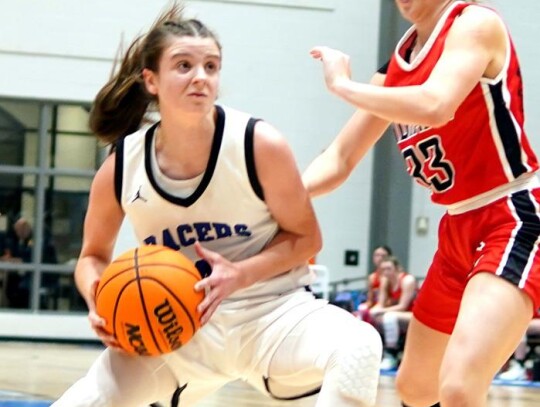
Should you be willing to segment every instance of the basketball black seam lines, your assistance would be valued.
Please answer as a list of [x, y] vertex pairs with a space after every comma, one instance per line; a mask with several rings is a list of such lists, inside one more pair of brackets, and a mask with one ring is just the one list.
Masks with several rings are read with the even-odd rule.
[[182, 300], [175, 295], [173, 291], [172, 291], [165, 285], [159, 280], [152, 277], [141, 277], [141, 280], [150, 280], [155, 282], [163, 287], [176, 301], [182, 308], [183, 309], [185, 314], [189, 319], [191, 326], [193, 334], [195, 334], [196, 331], [195, 324], [191, 315], [191, 313], [184, 304]]
[[[176, 301], [180, 305], [184, 311], [185, 316], [188, 318], [191, 325], [192, 331], [192, 336], [196, 333], [197, 329], [195, 326], [195, 323], [192, 317], [191, 313], [180, 299], [165, 285], [159, 280], [152, 277], [142, 277], [138, 279], [136, 277], [128, 281], [127, 281], [119, 292], [116, 300], [113, 312], [113, 322], [112, 324], [114, 332], [115, 337], [117, 337], [116, 329], [117, 309], [119, 305], [120, 299], [123, 293], [133, 282], [137, 281], [138, 287], [140, 287], [139, 280], [149, 280], [154, 282], [162, 286]], [[152, 327], [148, 330], [151, 332], [155, 342], [155, 339]], [[146, 310], [143, 302], [142, 307]], [[142, 295], [141, 297], [141, 303], [142, 301]]]
[[[196, 274], [190, 270], [186, 268], [180, 266], [174, 265], [167, 263], [146, 263], [142, 266], [146, 267], [149, 266], [156, 266], [167, 267], [184, 271], [191, 275], [197, 279], [200, 279], [200, 274]], [[96, 293], [96, 301], [103, 289], [113, 280], [117, 277], [123, 274], [132, 270], [134, 266], [130, 266], [123, 270], [119, 271], [113, 276], [110, 277], [108, 281], [101, 285]]]
[[113, 311], [113, 319], [112, 324], [113, 334], [116, 339], [118, 339], [117, 331], [116, 327], [117, 311], [121, 297], [123, 292], [128, 286], [129, 285], [124, 285], [124, 286], [120, 291], [116, 299], [115, 304]]
[[136, 249], [134, 253], [134, 263], [137, 282], [142, 307], [145, 318], [147, 325], [147, 327], [150, 331], [153, 340], [155, 345], [159, 352], [159, 353], [163, 353], [154, 333], [154, 331], [149, 318], [145, 302], [143, 291], [141, 285], [141, 281], [139, 273], [138, 256], [138, 249]]

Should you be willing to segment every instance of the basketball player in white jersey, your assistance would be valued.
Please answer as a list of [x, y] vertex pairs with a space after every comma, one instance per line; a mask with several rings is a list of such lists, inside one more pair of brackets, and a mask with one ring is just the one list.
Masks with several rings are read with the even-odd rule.
[[303, 178], [312, 196], [327, 192], [341, 184], [366, 152], [378, 139], [391, 122], [408, 171], [420, 184], [430, 189], [432, 201], [448, 208], [440, 224], [437, 252], [416, 300], [396, 383], [404, 404], [414, 407], [425, 407], [430, 405], [484, 407], [491, 380], [516, 348], [540, 302], [540, 262], [538, 258], [540, 231], [539, 205], [540, 190], [536, 172], [538, 164], [524, 131], [522, 82], [517, 55], [507, 29], [498, 14], [488, 7], [470, 2], [447, 0], [395, 0], [403, 17], [413, 24], [398, 43], [387, 68], [376, 74], [370, 85], [352, 81], [348, 57], [339, 51], [324, 47], [315, 47], [311, 56], [322, 61], [327, 85], [332, 92], [359, 109], [326, 151], [309, 166]]
[[[147, 406], [170, 397], [172, 405], [191, 406], [229, 382], [241, 378], [272, 398], [288, 400], [318, 393], [317, 407], [367, 407], [375, 404], [382, 345], [376, 331], [347, 312], [315, 298], [305, 287], [311, 281], [306, 261], [320, 249], [321, 238], [314, 212], [289, 148], [281, 134], [270, 125], [231, 108], [216, 105], [221, 65], [221, 47], [214, 34], [198, 20], [182, 18], [181, 7], [174, 5], [163, 13], [147, 34], [132, 43], [114, 77], [98, 93], [91, 115], [91, 128], [103, 140], [115, 143], [115, 152], [104, 162], [93, 181], [85, 224], [83, 246], [75, 273], [77, 285], [88, 305], [90, 324], [108, 347], [85, 375], [52, 405], [56, 407], [128, 407]], [[196, 262], [205, 277], [195, 289], [208, 292], [200, 305], [202, 328], [179, 350], [161, 357], [130, 356], [118, 349], [116, 339], [103, 329], [104, 321], [95, 312], [94, 292], [102, 271], [111, 260], [114, 243], [124, 215], [129, 219], [141, 244], [162, 244], [180, 251]], [[138, 129], [151, 101], [157, 103], [161, 121]]]

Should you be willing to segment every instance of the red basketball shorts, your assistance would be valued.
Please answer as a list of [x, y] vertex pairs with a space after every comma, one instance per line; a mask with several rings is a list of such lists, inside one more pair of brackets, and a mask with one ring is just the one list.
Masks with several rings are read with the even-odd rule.
[[540, 236], [540, 189], [519, 191], [483, 207], [456, 215], [444, 214], [440, 224], [438, 249], [414, 305], [414, 315], [419, 321], [436, 330], [450, 334], [454, 328], [461, 300], [466, 284], [471, 277], [480, 272], [491, 272], [510, 282], [529, 295], [533, 301], [535, 310], [540, 307], [540, 256], [538, 252]]

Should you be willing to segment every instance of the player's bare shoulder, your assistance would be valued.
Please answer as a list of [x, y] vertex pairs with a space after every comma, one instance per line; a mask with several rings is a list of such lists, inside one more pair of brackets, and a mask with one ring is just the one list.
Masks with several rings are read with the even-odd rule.
[[451, 33], [455, 35], [463, 35], [472, 36], [485, 41], [495, 40], [496, 41], [502, 39], [506, 34], [506, 28], [504, 23], [499, 14], [494, 10], [490, 8], [478, 5], [473, 5], [464, 9], [460, 17], [456, 21], [452, 28]]
[[114, 152], [108, 156], [101, 165], [97, 171], [93, 180], [93, 184], [106, 183], [112, 183], [114, 179], [116, 167], [116, 152]]
[[256, 123], [254, 130], [254, 145], [256, 154], [279, 154], [280, 151], [288, 150], [289, 147], [287, 141], [282, 133], [272, 125], [267, 122], [261, 120]]
[[473, 5], [465, 9], [460, 17], [456, 20], [451, 29], [447, 41], [447, 48], [458, 49], [466, 49], [479, 58], [483, 57], [486, 64], [485, 70], [483, 76], [489, 78], [493, 78], [497, 77], [504, 65], [508, 50], [508, 35], [506, 27], [503, 21], [496, 11], [486, 7], [477, 5]]

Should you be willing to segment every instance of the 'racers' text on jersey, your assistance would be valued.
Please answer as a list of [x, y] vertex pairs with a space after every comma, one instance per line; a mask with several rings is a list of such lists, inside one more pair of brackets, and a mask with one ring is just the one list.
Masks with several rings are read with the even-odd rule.
[[211, 222], [200, 222], [191, 224], [179, 224], [175, 229], [169, 228], [162, 230], [161, 236], [151, 235], [144, 239], [145, 244], [161, 244], [177, 251], [182, 247], [192, 246], [196, 241], [205, 242], [226, 238], [234, 236], [241, 237], [248, 237], [252, 234], [247, 225], [241, 224], [230, 225], [225, 223]]

